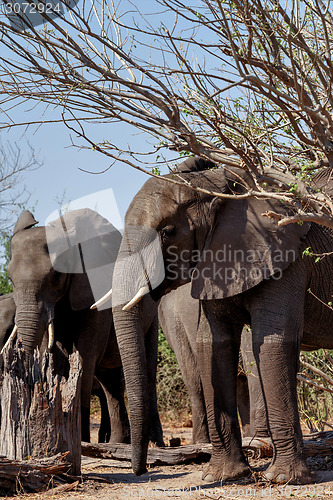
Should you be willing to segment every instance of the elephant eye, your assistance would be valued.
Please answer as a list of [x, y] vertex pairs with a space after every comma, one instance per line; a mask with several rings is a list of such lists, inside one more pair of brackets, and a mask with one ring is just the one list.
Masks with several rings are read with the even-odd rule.
[[171, 225], [167, 225], [162, 229], [160, 234], [161, 238], [161, 241], [163, 245], [166, 244], [167, 241], [169, 237], [173, 235], [175, 232], [175, 226]]
[[168, 237], [175, 233], [175, 226], [173, 225], [167, 225], [169, 226], [165, 226], [162, 230], [162, 237]]

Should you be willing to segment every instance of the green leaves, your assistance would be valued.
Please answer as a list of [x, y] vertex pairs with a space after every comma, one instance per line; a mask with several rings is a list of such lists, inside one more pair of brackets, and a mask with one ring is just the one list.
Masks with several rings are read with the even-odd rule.
[[5, 294], [13, 292], [7, 269], [10, 258], [10, 242], [11, 238], [9, 234], [3, 233], [0, 238], [0, 243], [1, 247], [0, 254], [0, 258], [2, 263], [0, 265], [0, 293]]

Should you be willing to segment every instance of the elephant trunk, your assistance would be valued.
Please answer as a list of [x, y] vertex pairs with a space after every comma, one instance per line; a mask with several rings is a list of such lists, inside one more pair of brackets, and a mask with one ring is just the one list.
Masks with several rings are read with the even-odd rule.
[[36, 292], [31, 285], [29, 287], [15, 291], [16, 313], [15, 321], [18, 330], [17, 334], [27, 355], [27, 359], [33, 352], [36, 347], [40, 347], [44, 335], [48, 327], [48, 315], [47, 310], [42, 301], [38, 301]]
[[122, 362], [124, 373], [129, 406], [131, 434], [132, 458], [132, 467], [135, 474], [140, 475], [146, 472], [146, 461], [149, 436], [151, 424], [150, 420], [147, 366], [144, 338], [144, 334], [139, 312], [140, 303], [129, 311], [122, 311], [122, 306], [116, 306], [113, 310], [117, 340]]
[[[150, 357], [145, 348], [146, 320], [145, 301], [144, 297], [152, 286], [159, 282], [163, 262], [158, 257], [160, 248], [157, 233], [153, 233], [153, 229], [140, 226], [131, 226], [126, 229], [118, 255], [114, 271], [112, 287], [112, 298], [115, 329], [124, 373], [129, 406], [132, 453], [132, 467], [135, 474], [140, 475], [146, 472], [146, 462], [149, 437], [151, 426], [151, 380], [148, 364], [150, 365]], [[153, 318], [157, 308], [157, 304], [153, 309]]]

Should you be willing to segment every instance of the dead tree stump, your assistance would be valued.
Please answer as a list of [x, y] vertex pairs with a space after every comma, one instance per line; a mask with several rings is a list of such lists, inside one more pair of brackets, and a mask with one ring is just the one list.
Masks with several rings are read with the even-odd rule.
[[4, 355], [4, 365], [3, 382], [1, 392], [1, 411], [0, 454], [12, 460], [25, 460], [29, 458], [39, 458], [50, 457], [67, 451], [71, 452], [66, 458], [72, 465], [70, 473], [79, 476], [81, 467], [81, 426], [80, 395], [82, 372], [82, 366], [79, 353], [75, 352], [67, 358], [56, 345], [52, 353], [45, 351], [41, 356], [38, 350], [30, 357], [29, 363], [25, 363], [25, 353], [20, 347], [7, 349]]

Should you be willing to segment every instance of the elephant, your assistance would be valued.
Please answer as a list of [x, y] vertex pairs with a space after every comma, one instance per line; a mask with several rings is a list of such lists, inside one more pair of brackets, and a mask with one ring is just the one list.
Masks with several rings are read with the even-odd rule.
[[[13, 285], [13, 293], [16, 309], [17, 334], [28, 355], [43, 342], [51, 349], [54, 339], [69, 353], [73, 350], [73, 344], [81, 355], [83, 366], [81, 401], [82, 440], [90, 442], [90, 401], [94, 376], [98, 379], [106, 394], [112, 429], [111, 442], [129, 442], [129, 424], [124, 399], [124, 387], [121, 363], [113, 325], [112, 310], [107, 307], [103, 310], [90, 310], [90, 306], [94, 301], [91, 283], [98, 282], [98, 286], [103, 286], [103, 280], [99, 279], [101, 272], [107, 279], [108, 287], [112, 276], [112, 267], [115, 260], [121, 239], [120, 233], [107, 221], [96, 212], [89, 209], [73, 210], [46, 226], [35, 226], [37, 222], [29, 211], [24, 211], [19, 218], [14, 229], [11, 241], [11, 253], [8, 272]], [[46, 333], [50, 332], [48, 342]]]
[[[191, 402], [193, 427], [192, 438], [193, 443], [210, 443], [209, 434], [204, 395], [198, 365], [196, 349], [196, 333], [200, 312], [200, 306], [199, 301], [191, 297], [191, 284], [185, 284], [161, 298], [158, 308], [158, 316], [162, 329], [169, 344], [175, 353]], [[245, 328], [242, 335], [237, 383], [237, 405], [242, 427], [242, 433], [243, 437], [251, 436], [264, 437], [268, 435], [265, 410], [258, 376], [252, 352], [251, 334]]]
[[[254, 353], [264, 397], [268, 426], [274, 449], [273, 459], [264, 477], [270, 481], [303, 483], [311, 480], [311, 474], [305, 461], [296, 394], [296, 377], [301, 342], [314, 347], [333, 348], [333, 312], [326, 305], [333, 294], [332, 231], [310, 222], [282, 226], [263, 214], [274, 212], [286, 216], [293, 213], [291, 208], [279, 199], [257, 198], [245, 194], [253, 185], [253, 179], [246, 170], [234, 167], [218, 168], [212, 162], [199, 158], [189, 158], [174, 172], [162, 177], [150, 178], [133, 199], [126, 213], [124, 234], [114, 270], [112, 304], [116, 334], [124, 371], [131, 420], [132, 468], [137, 476], [145, 472], [149, 421], [149, 406], [146, 389], [149, 384], [149, 358], [142, 332], [142, 312], [146, 302], [158, 304], [162, 296], [186, 283], [191, 283], [191, 296], [200, 301], [200, 318], [197, 326], [196, 345], [200, 376], [204, 392], [212, 451], [211, 459], [203, 471], [202, 479], [208, 482], [234, 479], [249, 474], [250, 468], [241, 448], [241, 437], [236, 408], [236, 380], [241, 333], [245, 323], [251, 326]], [[325, 257], [318, 262], [303, 253], [309, 246], [315, 254], [325, 253]], [[316, 187], [323, 187], [332, 170], [327, 169], [316, 181]], [[232, 199], [234, 194], [243, 195], [238, 199]], [[181, 186], [179, 176], [185, 181]]]

